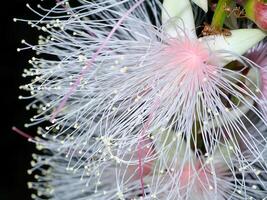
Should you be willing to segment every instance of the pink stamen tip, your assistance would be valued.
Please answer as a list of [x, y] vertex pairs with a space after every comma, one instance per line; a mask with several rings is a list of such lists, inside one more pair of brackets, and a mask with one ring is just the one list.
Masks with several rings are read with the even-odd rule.
[[12, 128], [13, 131], [22, 136], [28, 140], [32, 140], [33, 138], [33, 137], [26, 133], [22, 131], [14, 126]]
[[92, 59], [88, 60], [88, 61], [85, 67], [80, 73], [77, 80], [69, 90], [69, 92], [64, 96], [62, 101], [59, 106], [52, 115], [52, 117], [50, 120], [50, 121], [54, 121], [56, 117], [65, 105], [68, 99], [76, 90], [79, 85], [81, 80], [86, 72], [91, 66], [102, 51], [107, 45], [108, 42], [116, 31], [120, 26], [125, 19], [138, 7], [146, 0], [139, 0], [123, 15], [115, 25], [109, 34], [98, 49], [92, 56]]

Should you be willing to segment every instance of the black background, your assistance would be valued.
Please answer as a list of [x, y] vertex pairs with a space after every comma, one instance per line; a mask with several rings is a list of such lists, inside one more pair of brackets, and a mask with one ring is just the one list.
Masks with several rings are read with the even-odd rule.
[[37, 3], [48, 4], [54, 5], [54, 0], [47, 0], [43, 2], [35, 0], [9, 0], [3, 2], [0, 13], [1, 17], [0, 28], [1, 39], [0, 64], [0, 97], [1, 101], [0, 138], [0, 151], [1, 155], [0, 166], [0, 184], [0, 200], [29, 200], [32, 192], [27, 187], [27, 182], [32, 180], [33, 178], [27, 174], [27, 169], [30, 169], [31, 153], [36, 152], [34, 144], [30, 143], [24, 138], [11, 130], [12, 126], [15, 126], [31, 135], [35, 136], [36, 127], [26, 129], [23, 123], [27, 123], [32, 115], [31, 111], [26, 111], [25, 107], [29, 101], [22, 100], [18, 100], [18, 96], [24, 93], [17, 88], [23, 84], [27, 83], [30, 80], [27, 80], [21, 76], [24, 68], [29, 68], [28, 60], [35, 54], [31, 50], [23, 51], [18, 53], [16, 49], [23, 46], [20, 41], [24, 39], [28, 42], [35, 44], [37, 40], [38, 34], [37, 30], [32, 29], [27, 23], [18, 22], [14, 23], [13, 18], [33, 19], [38, 17], [26, 7], [26, 2], [35, 7]]

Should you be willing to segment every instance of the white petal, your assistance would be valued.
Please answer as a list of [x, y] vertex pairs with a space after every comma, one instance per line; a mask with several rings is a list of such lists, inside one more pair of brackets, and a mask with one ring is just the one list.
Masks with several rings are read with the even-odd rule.
[[[220, 50], [225, 51], [223, 50], [229, 51], [239, 56], [245, 53], [249, 49], [266, 37], [266, 33], [265, 33], [259, 29], [239, 29], [237, 30], [233, 30], [231, 31], [232, 35], [230, 36], [217, 35], [215, 36], [208, 36], [201, 38], [203, 42], [207, 44], [212, 51]], [[226, 64], [234, 60], [236, 60], [236, 56], [232, 57], [229, 57], [229, 56], [224, 58], [223, 64]]]
[[[189, 144], [185, 142], [181, 132], [176, 132], [169, 130], [161, 130], [159, 129], [153, 132], [152, 133], [153, 137], [155, 138], [154, 141], [155, 148], [157, 152], [161, 152], [161, 154], [164, 154], [164, 159], [169, 165], [171, 164], [177, 166], [181, 166], [181, 163], [185, 163], [189, 160], [193, 161], [195, 155], [191, 150]], [[179, 163], [173, 163], [175, 159], [176, 162], [179, 161]]]
[[189, 0], [164, 0], [163, 5], [164, 9], [162, 11], [162, 20], [165, 31], [172, 37], [177, 37], [185, 32], [188, 36], [192, 38], [196, 38], [195, 27], [194, 19], [191, 4]]
[[192, 1], [206, 12], [208, 11], [208, 1], [206, 0], [192, 0]]

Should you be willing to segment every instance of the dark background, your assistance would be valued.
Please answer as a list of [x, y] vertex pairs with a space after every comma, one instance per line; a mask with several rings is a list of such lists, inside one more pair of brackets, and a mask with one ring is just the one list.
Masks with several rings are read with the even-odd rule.
[[19, 22], [14, 23], [12, 18], [32, 19], [38, 17], [26, 7], [26, 3], [28, 3], [34, 7], [37, 3], [48, 4], [54, 4], [54, 0], [47, 0], [43, 2], [35, 0], [9, 0], [1, 3], [6, 4], [1, 6], [0, 38], [1, 42], [0, 83], [1, 114], [0, 127], [0, 154], [1, 152], [0, 171], [0, 200], [30, 200], [31, 191], [27, 188], [27, 182], [32, 180], [33, 178], [27, 174], [27, 169], [30, 169], [31, 153], [36, 152], [35, 145], [29, 142], [24, 138], [11, 130], [12, 126], [15, 126], [33, 136], [35, 135], [36, 127], [25, 129], [24, 124], [28, 122], [30, 118], [34, 113], [30, 111], [26, 111], [25, 107], [29, 101], [22, 100], [18, 100], [18, 96], [26, 93], [18, 89], [18, 87], [23, 84], [27, 83], [30, 80], [27, 80], [21, 76], [24, 68], [29, 68], [28, 60], [35, 54], [30, 50], [24, 51], [18, 53], [16, 49], [23, 46], [20, 41], [23, 39], [30, 43], [35, 44], [38, 36], [38, 32], [30, 27], [27, 23]]

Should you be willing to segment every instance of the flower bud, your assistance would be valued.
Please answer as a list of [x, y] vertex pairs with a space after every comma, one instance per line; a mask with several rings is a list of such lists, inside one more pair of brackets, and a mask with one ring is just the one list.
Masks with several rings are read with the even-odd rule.
[[262, 0], [247, 0], [245, 4], [246, 14], [247, 17], [256, 23], [258, 27], [265, 31], [267, 31], [267, 3]]

